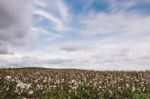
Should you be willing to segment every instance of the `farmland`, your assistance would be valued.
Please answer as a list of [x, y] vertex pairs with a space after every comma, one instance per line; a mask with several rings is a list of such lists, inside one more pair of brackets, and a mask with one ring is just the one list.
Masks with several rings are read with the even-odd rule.
[[0, 69], [0, 99], [23, 99], [21, 98], [28, 99], [150, 99], [150, 71], [138, 71], [140, 72], [131, 71], [126, 72], [120, 71], [97, 71], [81, 70], [61, 69], [57, 70], [55, 69], [33, 68], [21, 68], [19, 69]]

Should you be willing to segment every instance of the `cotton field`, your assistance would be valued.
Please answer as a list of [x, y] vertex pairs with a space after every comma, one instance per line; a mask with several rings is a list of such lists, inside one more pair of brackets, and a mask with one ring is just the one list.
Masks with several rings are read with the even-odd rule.
[[150, 71], [137, 72], [109, 71], [97, 71], [75, 70], [56, 70], [52, 69], [30, 68], [25, 68], [23, 69], [1, 69], [0, 72], [0, 99], [150, 99]]

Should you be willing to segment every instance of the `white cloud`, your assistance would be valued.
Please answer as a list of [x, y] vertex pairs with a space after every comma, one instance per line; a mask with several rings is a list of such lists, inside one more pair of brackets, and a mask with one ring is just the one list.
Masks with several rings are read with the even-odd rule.
[[[1, 57], [1, 59], [7, 59], [7, 61], [8, 63], [17, 64], [17, 66], [21, 65], [26, 66], [26, 65], [31, 66], [43, 66], [51, 68], [72, 68], [85, 69], [104, 70], [114, 70], [112, 69], [119, 70], [143, 70], [150, 69], [148, 66], [149, 66], [150, 62], [149, 63], [150, 55], [150, 48], [148, 45], [150, 42], [140, 41], [139, 41], [136, 43], [117, 42], [107, 43], [99, 41], [100, 42], [94, 42], [96, 43], [87, 47], [85, 44], [81, 47], [87, 48], [90, 47], [90, 48], [86, 50], [87, 49], [81, 50], [77, 50], [71, 53], [62, 50], [61, 48], [62, 47], [57, 45], [49, 46], [49, 50], [45, 52], [46, 51], [42, 52], [41, 51], [33, 53], [34, 52], [29, 53], [19, 54], [16, 53], [10, 57], [6, 56]], [[138, 44], [139, 45], [134, 45], [134, 44]]]
[[150, 24], [150, 17], [148, 16], [131, 15], [129, 15], [126, 13], [109, 14], [101, 13], [96, 13], [98, 14], [90, 15], [90, 17], [85, 17], [87, 18], [83, 19], [82, 24], [86, 25], [85, 26], [85, 28], [84, 28], [80, 31], [81, 35], [85, 36], [89, 36], [102, 35], [109, 34], [118, 33], [124, 37], [134, 37], [142, 35], [149, 34], [150, 30], [149, 26]]
[[[37, 33], [39, 36], [40, 38], [40, 35], [45, 36], [45, 39], [49, 40], [53, 40], [62, 38], [64, 37], [60, 34], [53, 33], [41, 28], [33, 27], [32, 26], [32, 31]], [[38, 38], [38, 37], [37, 36], [37, 38]]]
[[123, 12], [128, 9], [136, 5], [141, 1], [139, 0], [134, 1], [136, 0], [120, 0], [122, 1], [114, 0], [110, 0], [108, 1], [109, 5], [109, 10], [112, 10], [110, 11], [114, 13], [119, 12]]
[[43, 8], [45, 8], [49, 5], [48, 4], [46, 1], [42, 0], [34, 0], [33, 3], [33, 5]]
[[[59, 32], [71, 30], [70, 29], [68, 25], [70, 21], [71, 17], [71, 13], [70, 13], [68, 8], [63, 0], [56, 0], [58, 1], [50, 0], [38, 0], [37, 2], [37, 0], [34, 2], [35, 8], [35, 10], [33, 12], [34, 15], [38, 15], [42, 18], [44, 18], [48, 21], [49, 21], [50, 24], [53, 24], [52, 30], [53, 29]], [[39, 3], [42, 2], [41, 4], [43, 5], [40, 5]]]
[[56, 2], [59, 2], [57, 3], [60, 14], [64, 22], [68, 21], [70, 18], [70, 14], [69, 10], [63, 1], [64, 0], [60, 0]]
[[42, 10], [37, 10], [33, 12], [33, 14], [38, 15], [42, 17], [47, 19], [55, 24], [57, 25], [55, 26], [62, 26], [63, 24], [61, 20], [55, 16], [52, 15], [52, 14]]

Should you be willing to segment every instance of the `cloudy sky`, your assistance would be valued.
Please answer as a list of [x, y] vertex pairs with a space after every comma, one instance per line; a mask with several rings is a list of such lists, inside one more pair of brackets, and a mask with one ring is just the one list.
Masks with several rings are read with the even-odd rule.
[[26, 66], [37, 66], [53, 68], [78, 68], [83, 69], [106, 70], [150, 70], [150, 0], [0, 0], [0, 67], [17, 66], [15, 67]]

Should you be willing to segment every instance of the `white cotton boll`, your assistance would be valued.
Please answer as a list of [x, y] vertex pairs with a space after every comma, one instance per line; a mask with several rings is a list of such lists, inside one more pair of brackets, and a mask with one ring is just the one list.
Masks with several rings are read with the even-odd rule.
[[8, 80], [11, 79], [11, 76], [6, 76], [7, 81]]
[[31, 89], [28, 93], [29, 95], [33, 94], [33, 91]]

